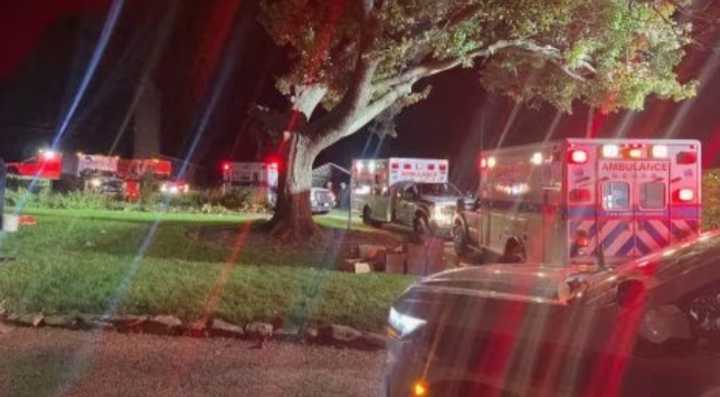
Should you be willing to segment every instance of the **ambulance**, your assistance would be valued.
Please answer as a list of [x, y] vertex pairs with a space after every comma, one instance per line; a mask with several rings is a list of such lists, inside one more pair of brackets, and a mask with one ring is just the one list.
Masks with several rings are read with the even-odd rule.
[[498, 256], [510, 262], [532, 262], [564, 265], [586, 263], [605, 266], [660, 250], [671, 244], [698, 234], [701, 222], [701, 144], [694, 140], [587, 139], [566, 139], [559, 141], [485, 151], [479, 157], [480, 180], [476, 200], [472, 205], [460, 208], [454, 220], [453, 235], [456, 250], [462, 254], [473, 248]]
[[222, 185], [223, 193], [227, 194], [240, 189], [253, 189], [257, 195], [256, 200], [274, 205], [277, 199], [277, 194], [279, 171], [278, 164], [273, 162], [224, 162], [222, 165]]
[[458, 201], [463, 198], [459, 190], [448, 181], [449, 167], [448, 160], [440, 159], [391, 158], [387, 159], [358, 159], [353, 162], [351, 181], [351, 202], [354, 213], [361, 214], [364, 223], [375, 226], [385, 223], [393, 223], [411, 227], [418, 236], [430, 234], [449, 234]]

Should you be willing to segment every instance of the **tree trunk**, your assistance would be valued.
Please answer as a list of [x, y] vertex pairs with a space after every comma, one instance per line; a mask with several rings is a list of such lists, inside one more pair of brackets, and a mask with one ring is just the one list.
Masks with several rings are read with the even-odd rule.
[[271, 221], [271, 235], [285, 241], [301, 241], [306, 240], [317, 232], [318, 228], [313, 220], [310, 199], [310, 194], [312, 186], [312, 168], [316, 153], [312, 147], [310, 139], [299, 133], [293, 133], [283, 144], [283, 161], [279, 167], [278, 196], [274, 215]]

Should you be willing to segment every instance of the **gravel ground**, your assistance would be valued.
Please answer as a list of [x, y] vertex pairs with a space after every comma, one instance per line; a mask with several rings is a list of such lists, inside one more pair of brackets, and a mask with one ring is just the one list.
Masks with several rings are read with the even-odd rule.
[[7, 328], [0, 330], [0, 397], [31, 396], [35, 397], [54, 396], [314, 396], [376, 396], [380, 394], [384, 353], [360, 351], [272, 342], [257, 350], [252, 342], [222, 339], [198, 339], [182, 337], [163, 337], [143, 335], [125, 335], [112, 332], [83, 332], [47, 329]]

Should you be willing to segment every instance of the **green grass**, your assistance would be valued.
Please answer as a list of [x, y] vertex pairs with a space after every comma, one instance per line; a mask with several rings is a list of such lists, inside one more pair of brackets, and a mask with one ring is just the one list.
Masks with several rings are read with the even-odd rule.
[[[209, 310], [225, 320], [239, 323], [280, 318], [292, 323], [306, 320], [323, 323], [343, 323], [365, 329], [378, 330], [383, 326], [389, 305], [410, 282], [412, 278], [382, 274], [355, 275], [328, 270], [335, 262], [333, 250], [326, 247], [286, 247], [265, 239], [257, 232], [253, 216], [188, 215], [176, 214], [128, 213], [107, 211], [33, 210], [39, 223], [7, 236], [0, 245], [3, 254], [16, 257], [15, 261], [0, 263], [0, 302], [5, 301], [5, 307], [16, 313], [105, 313], [111, 311], [130, 314], [173, 314], [188, 322], [203, 316], [213, 291], [217, 291], [218, 303]], [[241, 231], [232, 244], [188, 238], [188, 234], [209, 227]], [[329, 217], [319, 222], [332, 227], [335, 221]]]

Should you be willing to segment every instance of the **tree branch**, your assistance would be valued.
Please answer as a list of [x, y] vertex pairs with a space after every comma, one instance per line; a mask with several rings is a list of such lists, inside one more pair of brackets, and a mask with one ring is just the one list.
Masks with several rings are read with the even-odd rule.
[[[471, 59], [483, 57], [488, 57], [502, 50], [514, 48], [526, 51], [546, 59], [556, 65], [569, 76], [574, 79], [584, 81], [584, 77], [575, 71], [568, 65], [564, 64], [561, 52], [556, 48], [549, 45], [541, 46], [532, 41], [524, 39], [516, 40], [501, 40], [487, 47], [470, 52], [463, 57], [440, 61], [432, 61], [421, 64], [410, 69], [397, 76], [376, 82], [374, 90], [379, 91], [412, 81], [416, 81], [454, 68]], [[593, 74], [597, 71], [588, 61], [581, 61], [577, 69], [583, 69]]]

